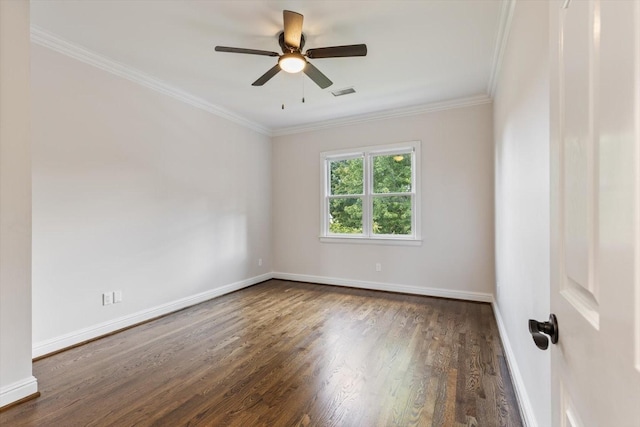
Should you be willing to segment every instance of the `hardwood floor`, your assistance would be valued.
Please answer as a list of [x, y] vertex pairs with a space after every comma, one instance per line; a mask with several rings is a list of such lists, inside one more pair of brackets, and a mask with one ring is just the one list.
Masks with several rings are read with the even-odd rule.
[[215, 299], [122, 332], [35, 362], [34, 374], [38, 379], [42, 397], [0, 412], [1, 426], [180, 426], [185, 425], [232, 426], [522, 426], [490, 304], [476, 303], [273, 280]]

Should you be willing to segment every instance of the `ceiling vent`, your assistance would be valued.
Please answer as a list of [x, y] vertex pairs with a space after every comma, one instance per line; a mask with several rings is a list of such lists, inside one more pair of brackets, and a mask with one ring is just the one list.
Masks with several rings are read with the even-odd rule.
[[335, 97], [351, 94], [357, 92], [351, 87], [343, 89], [342, 89], [330, 92], [334, 95]]

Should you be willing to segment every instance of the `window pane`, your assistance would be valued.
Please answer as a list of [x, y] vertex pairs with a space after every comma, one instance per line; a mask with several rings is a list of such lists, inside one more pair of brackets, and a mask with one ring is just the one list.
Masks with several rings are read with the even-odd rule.
[[382, 155], [373, 157], [373, 183], [374, 193], [388, 193], [411, 192], [412, 175], [411, 153], [403, 153], [401, 154]]
[[362, 198], [338, 198], [329, 200], [329, 230], [331, 233], [348, 234], [362, 234], [363, 229], [362, 222]]
[[330, 161], [330, 194], [334, 195], [363, 194], [363, 158], [356, 158], [353, 159]]
[[412, 233], [411, 226], [412, 205], [411, 200], [411, 196], [379, 196], [373, 198], [373, 234], [380, 234], [409, 235]]

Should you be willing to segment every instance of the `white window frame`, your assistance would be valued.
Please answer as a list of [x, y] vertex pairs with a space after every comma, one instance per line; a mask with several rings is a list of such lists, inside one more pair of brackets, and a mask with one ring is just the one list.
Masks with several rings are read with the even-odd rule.
[[[399, 143], [325, 152], [320, 153], [321, 169], [321, 218], [320, 241], [330, 243], [356, 243], [402, 245], [421, 245], [420, 220], [420, 175], [421, 171], [420, 162], [420, 141], [411, 141]], [[411, 235], [392, 235], [374, 234], [372, 229], [373, 203], [374, 196], [381, 197], [373, 193], [373, 157], [387, 154], [410, 154], [412, 158], [412, 179], [411, 192], [384, 194], [382, 197], [411, 195], [412, 205], [412, 212]], [[351, 195], [355, 197], [362, 197], [363, 223], [363, 234], [346, 234], [330, 233], [329, 228], [330, 173], [329, 166], [331, 161], [352, 159], [355, 158], [363, 158], [363, 188], [364, 194]]]

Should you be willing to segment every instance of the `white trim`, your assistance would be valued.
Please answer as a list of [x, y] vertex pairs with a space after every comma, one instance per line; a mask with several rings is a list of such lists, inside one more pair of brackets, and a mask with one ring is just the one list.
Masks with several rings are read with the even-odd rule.
[[32, 43], [42, 46], [110, 73], [129, 80], [195, 107], [231, 121], [262, 134], [271, 137], [294, 134], [386, 119], [411, 116], [426, 113], [473, 106], [491, 103], [493, 99], [485, 94], [462, 98], [423, 104], [415, 106], [397, 108], [348, 117], [335, 119], [304, 125], [271, 129], [243, 117], [231, 111], [181, 90], [137, 69], [99, 54], [79, 45], [66, 40], [41, 28], [31, 26], [31, 39]]
[[38, 392], [38, 387], [37, 380], [33, 375], [24, 379], [5, 386], [0, 389], [0, 408], [32, 395]]
[[427, 113], [480, 105], [487, 104], [492, 102], [492, 98], [484, 94], [474, 96], [439, 102], [429, 103], [416, 106], [398, 108], [344, 118], [336, 119], [299, 126], [288, 127], [272, 130], [271, 136], [279, 136], [295, 134], [351, 125], [387, 119], [412, 116]]
[[[363, 289], [393, 292], [418, 295], [448, 298], [481, 302], [493, 302], [493, 296], [488, 293], [475, 292], [426, 287], [338, 278], [321, 276], [276, 272], [272, 272], [237, 282], [148, 309], [63, 335], [33, 344], [32, 354], [34, 358], [49, 354], [148, 320], [171, 313], [267, 280], [276, 279], [306, 282], [325, 285], [345, 286]], [[21, 398], [37, 392], [37, 384], [35, 390], [19, 398]]]
[[319, 239], [321, 243], [336, 243], [359, 244], [389, 245], [392, 246], [421, 246], [423, 241], [420, 239], [392, 238], [393, 237], [386, 238], [378, 237], [374, 238], [361, 236], [356, 236], [338, 235], [334, 236], [328, 235], [330, 236], [320, 236]]
[[[367, 240], [367, 243], [375, 244], [381, 241], [421, 241], [420, 201], [421, 165], [421, 140], [411, 141], [321, 152], [320, 157], [322, 174], [321, 178], [320, 203], [321, 208], [320, 235], [321, 242], [341, 243], [348, 239], [363, 241]], [[378, 197], [395, 196], [410, 196], [412, 213], [411, 224], [412, 235], [401, 236], [374, 234], [372, 230], [373, 214], [373, 198]], [[397, 153], [411, 154], [411, 191], [403, 193], [373, 193], [373, 158], [377, 156], [388, 155]], [[329, 200], [339, 198], [362, 198], [362, 234], [353, 235], [343, 234], [334, 234], [329, 232]], [[362, 158], [363, 165], [363, 192], [360, 194], [330, 195], [330, 177], [329, 162]]]
[[412, 141], [407, 141], [358, 147], [349, 148], [336, 150], [324, 151], [320, 153], [322, 160], [332, 160], [337, 159], [339, 160], [363, 157], [368, 153], [376, 155], [393, 154], [397, 153], [402, 154], [407, 153], [412, 153], [414, 150], [414, 144], [421, 145], [421, 140], [410, 140]]
[[509, 37], [516, 0], [505, 0], [501, 5], [498, 28], [496, 34], [495, 44], [491, 72], [487, 88], [487, 92], [492, 99], [494, 97], [496, 88], [498, 83], [504, 54]]
[[[635, 149], [635, 245], [635, 336], [635, 360], [636, 370], [640, 373], [640, 84], [636, 79], [635, 98], [635, 136], [636, 140]], [[640, 47], [640, 2], [635, 2], [635, 40], [636, 52]], [[635, 54], [635, 76], [640, 75], [640, 55]]]
[[230, 284], [164, 304], [121, 317], [50, 339], [34, 343], [32, 350], [33, 357], [39, 357], [113, 332], [157, 317], [162, 316], [234, 291], [245, 288], [272, 278], [272, 273], [267, 273]]
[[493, 295], [488, 293], [454, 290], [440, 288], [422, 287], [409, 285], [375, 282], [331, 277], [300, 274], [279, 272], [272, 273], [274, 279], [297, 281], [328, 285], [343, 286], [363, 289], [402, 293], [409, 294], [427, 296], [448, 298], [481, 302], [493, 302]]
[[253, 285], [267, 280], [274, 279], [297, 281], [328, 285], [344, 286], [365, 289], [438, 297], [484, 302], [493, 302], [493, 295], [486, 293], [464, 291], [396, 284], [329, 277], [278, 272], [272, 272], [234, 283], [148, 309], [47, 340], [33, 344], [32, 354], [34, 358], [58, 351], [145, 321], [177, 311], [182, 309]]
[[215, 105], [172, 86], [167, 83], [134, 68], [101, 55], [81, 46], [63, 39], [38, 27], [31, 26], [31, 41], [34, 43], [75, 59], [138, 84], [174, 98], [185, 103], [248, 128], [265, 135], [271, 136], [270, 129], [240, 116], [222, 107]]
[[506, 358], [519, 407], [525, 427], [539, 427], [535, 417], [535, 413], [530, 399], [528, 395], [520, 369], [518, 365], [517, 360], [509, 340], [507, 332], [498, 307], [494, 299], [492, 305], [499, 333], [503, 346]]

